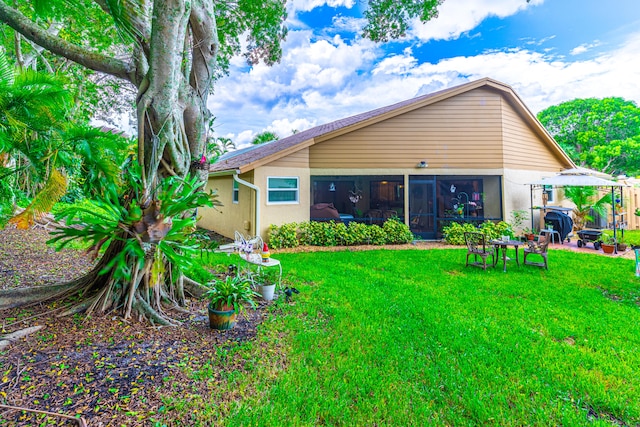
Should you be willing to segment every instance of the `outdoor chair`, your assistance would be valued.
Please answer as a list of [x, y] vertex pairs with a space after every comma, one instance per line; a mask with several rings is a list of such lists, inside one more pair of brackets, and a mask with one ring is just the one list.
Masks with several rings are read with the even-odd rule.
[[[492, 262], [491, 265], [495, 265], [496, 261], [495, 254], [495, 248], [491, 245], [487, 245], [486, 237], [483, 233], [475, 232], [465, 232], [464, 234], [465, 240], [468, 250], [466, 257], [466, 266], [471, 265], [481, 267], [486, 271], [487, 263], [487, 258], [491, 257]], [[474, 262], [469, 263], [469, 258], [473, 255], [474, 257]], [[479, 256], [482, 260], [482, 262], [477, 261]]]
[[[548, 263], [547, 259], [549, 242], [550, 242], [550, 235], [544, 235], [540, 234], [537, 242], [533, 241], [528, 241], [526, 246], [524, 248], [524, 264], [534, 266], [543, 267], [548, 271]], [[532, 254], [535, 254], [541, 256], [544, 262], [535, 262], [527, 261], [527, 257]]]

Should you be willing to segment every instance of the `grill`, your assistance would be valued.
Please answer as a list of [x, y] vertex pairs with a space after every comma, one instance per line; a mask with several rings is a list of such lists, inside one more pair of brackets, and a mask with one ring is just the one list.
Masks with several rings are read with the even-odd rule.
[[545, 217], [545, 223], [553, 225], [553, 229], [558, 231], [561, 244], [565, 239], [569, 241], [568, 235], [571, 231], [573, 227], [573, 220], [566, 214], [560, 211], [551, 210], [547, 213]]
[[598, 230], [582, 230], [577, 232], [579, 239], [577, 242], [578, 247], [586, 246], [588, 242], [593, 242], [594, 250], [599, 250], [601, 246], [601, 238], [602, 232]]

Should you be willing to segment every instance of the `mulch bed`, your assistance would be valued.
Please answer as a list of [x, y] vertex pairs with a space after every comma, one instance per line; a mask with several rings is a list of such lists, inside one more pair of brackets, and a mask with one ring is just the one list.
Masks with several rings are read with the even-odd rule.
[[[214, 396], [216, 381], [199, 381], [187, 376], [188, 368], [197, 369], [218, 359], [217, 353], [255, 337], [257, 326], [265, 314], [265, 307], [248, 311], [246, 318], [240, 317], [235, 329], [222, 332], [209, 329], [205, 301], [190, 300], [188, 308], [193, 314], [176, 313], [172, 316], [183, 321], [184, 327], [155, 327], [136, 321], [125, 321], [116, 315], [85, 317], [79, 315], [61, 318], [55, 316], [64, 307], [51, 304], [5, 311], [0, 314], [2, 325], [1, 335], [36, 325], [45, 326], [40, 331], [18, 340], [0, 352], [0, 404], [15, 407], [83, 417], [89, 426], [151, 425], [156, 412], [167, 408], [163, 398], [170, 396]], [[92, 262], [81, 251], [67, 250], [57, 252], [46, 245], [49, 235], [45, 230], [0, 230], [0, 289], [59, 283], [76, 277], [91, 269]], [[75, 420], [0, 407], [0, 426], [79, 425]], [[222, 366], [214, 366], [220, 378], [224, 370], [240, 371], [244, 368], [231, 361]], [[175, 425], [190, 425], [188, 420], [174, 419]]]

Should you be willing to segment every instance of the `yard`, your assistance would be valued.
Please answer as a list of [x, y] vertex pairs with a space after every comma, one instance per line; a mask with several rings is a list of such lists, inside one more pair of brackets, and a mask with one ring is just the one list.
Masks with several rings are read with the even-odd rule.
[[[11, 353], [0, 353], [3, 376], [0, 393], [3, 402], [19, 401], [22, 407], [38, 407], [49, 400], [48, 411], [83, 415], [94, 425], [214, 425], [333, 425], [636, 425], [640, 423], [640, 279], [635, 277], [633, 260], [555, 250], [549, 255], [550, 270], [509, 265], [509, 270], [464, 267], [465, 249], [428, 250], [386, 250], [301, 253], [279, 253], [288, 283], [301, 291], [289, 301], [282, 299], [261, 310], [257, 331], [219, 333], [208, 330], [203, 317], [189, 319], [189, 333], [120, 323], [109, 318], [93, 323], [77, 318], [50, 327], [9, 349], [23, 353], [18, 366], [7, 362]], [[210, 264], [227, 264], [235, 259], [214, 254]], [[85, 365], [73, 359], [86, 353]], [[67, 393], [54, 403], [53, 393]], [[20, 310], [15, 316], [35, 315]]]
[[640, 280], [633, 276], [633, 261], [554, 250], [548, 272], [534, 267], [487, 270], [463, 267], [464, 250], [386, 251], [283, 254], [279, 256], [300, 292], [292, 303], [278, 305], [277, 314], [262, 325], [258, 341], [238, 349], [235, 356], [256, 363], [248, 373], [230, 376], [226, 388], [239, 398], [221, 407], [215, 404], [215, 396], [207, 403], [176, 398], [170, 403], [176, 410], [197, 413], [194, 424], [205, 425], [213, 420], [228, 425], [475, 425], [480, 424], [513, 425], [635, 425], [640, 423]]

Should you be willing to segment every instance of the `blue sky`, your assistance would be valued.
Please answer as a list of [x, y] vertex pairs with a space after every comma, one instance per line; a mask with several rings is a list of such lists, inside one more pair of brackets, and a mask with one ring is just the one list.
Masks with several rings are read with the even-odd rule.
[[552, 105], [578, 98], [617, 96], [640, 103], [640, 12], [632, 0], [603, 1], [599, 0], [504, 0], [445, 0], [439, 9], [439, 17], [424, 25], [416, 22], [404, 39], [378, 44], [361, 38], [363, 0], [290, 0], [287, 4], [289, 34], [284, 44], [282, 61], [271, 68], [261, 64], [249, 68], [241, 57], [233, 61], [230, 75], [218, 81], [209, 106], [216, 118], [216, 135], [231, 138], [239, 148], [248, 144], [258, 132], [269, 130], [284, 138], [296, 130], [301, 130], [424, 94], [488, 76], [511, 85], [534, 114]]

